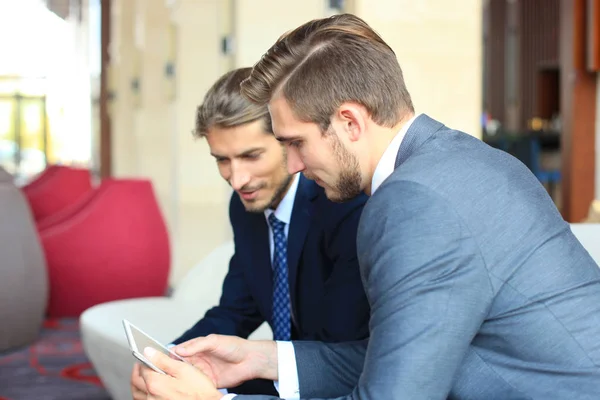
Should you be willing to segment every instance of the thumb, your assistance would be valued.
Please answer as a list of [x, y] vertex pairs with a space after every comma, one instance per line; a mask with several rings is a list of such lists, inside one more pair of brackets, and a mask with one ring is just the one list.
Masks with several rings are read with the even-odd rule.
[[184, 343], [180, 344], [173, 349], [178, 355], [185, 357], [193, 356], [199, 353], [203, 353], [212, 351], [215, 346], [214, 335], [210, 335], [206, 337], [199, 337], [188, 341]]
[[157, 367], [171, 376], [176, 377], [179, 375], [180, 368], [182, 363], [180, 361], [174, 360], [170, 357], [162, 353], [157, 351], [151, 347], [146, 347], [144, 350], [144, 356]]

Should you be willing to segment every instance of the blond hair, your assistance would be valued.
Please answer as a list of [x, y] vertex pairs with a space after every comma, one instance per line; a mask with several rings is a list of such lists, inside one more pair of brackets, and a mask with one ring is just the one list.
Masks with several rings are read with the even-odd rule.
[[250, 101], [241, 95], [240, 84], [242, 81], [250, 76], [251, 68], [241, 68], [228, 72], [219, 78], [208, 91], [205, 96], [202, 104], [197, 108], [195, 129], [193, 132], [194, 136], [201, 137], [206, 136], [212, 127], [229, 128], [251, 123], [258, 120], [263, 119], [265, 123], [265, 131], [272, 133], [271, 122], [267, 107]]
[[241, 87], [242, 94], [257, 104], [266, 105], [275, 94], [281, 92], [298, 118], [303, 121], [318, 123], [325, 132], [336, 109], [344, 102], [355, 102], [364, 106], [377, 124], [389, 127], [396, 125], [406, 114], [414, 112], [412, 101], [404, 81], [402, 72], [394, 52], [366, 22], [350, 13], [311, 21], [282, 36], [263, 56], [253, 69], [248, 79], [243, 81]]

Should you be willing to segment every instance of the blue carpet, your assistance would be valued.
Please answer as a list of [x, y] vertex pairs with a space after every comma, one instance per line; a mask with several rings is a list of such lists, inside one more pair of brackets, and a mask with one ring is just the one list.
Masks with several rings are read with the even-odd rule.
[[111, 400], [85, 355], [80, 338], [78, 320], [74, 318], [49, 320], [45, 322], [39, 339], [28, 347], [19, 349], [12, 352], [0, 354], [0, 400]]

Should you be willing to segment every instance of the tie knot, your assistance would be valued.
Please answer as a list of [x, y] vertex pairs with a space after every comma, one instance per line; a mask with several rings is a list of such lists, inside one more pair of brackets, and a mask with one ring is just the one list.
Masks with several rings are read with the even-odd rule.
[[274, 232], [275, 231], [283, 230], [285, 223], [276, 218], [274, 213], [271, 213], [268, 219], [270, 225]]

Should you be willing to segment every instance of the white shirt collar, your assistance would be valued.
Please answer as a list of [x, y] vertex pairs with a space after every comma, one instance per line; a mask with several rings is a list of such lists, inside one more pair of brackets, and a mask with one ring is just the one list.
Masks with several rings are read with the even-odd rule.
[[293, 207], [300, 179], [299, 178], [299, 173], [297, 173], [292, 177], [293, 181], [288, 190], [279, 204], [275, 210], [269, 208], [263, 211], [268, 224], [268, 219], [271, 214], [275, 212], [275, 217], [282, 222], [286, 223], [286, 228], [290, 224]]
[[394, 171], [397, 154], [404, 138], [409, 128], [417, 117], [415, 114], [407, 123], [406, 122], [390, 143], [383, 154], [378, 163], [372, 178], [371, 189], [371, 195], [373, 195], [380, 186]]

